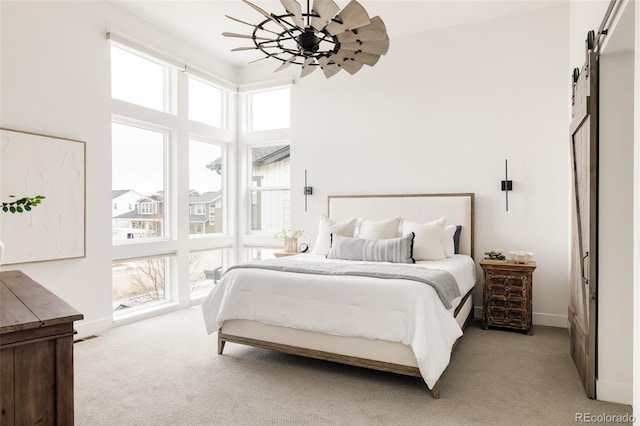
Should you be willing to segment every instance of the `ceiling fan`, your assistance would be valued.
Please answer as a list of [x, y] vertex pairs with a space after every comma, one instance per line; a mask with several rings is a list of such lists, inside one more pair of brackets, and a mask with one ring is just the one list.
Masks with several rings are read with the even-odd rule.
[[310, 0], [306, 0], [306, 12], [302, 12], [302, 5], [297, 0], [280, 0], [286, 12], [279, 15], [268, 12], [247, 0], [242, 0], [266, 18], [257, 24], [253, 24], [225, 15], [232, 20], [253, 27], [253, 34], [243, 34], [224, 32], [223, 36], [251, 39], [255, 46], [235, 48], [231, 51], [243, 51], [258, 50], [266, 56], [250, 63], [273, 57], [283, 63], [273, 72], [284, 70], [294, 64], [302, 66], [300, 77], [304, 77], [320, 67], [327, 79], [343, 69], [353, 75], [365, 65], [374, 66], [381, 56], [387, 53], [389, 46], [389, 40], [384, 23], [379, 16], [371, 18], [361, 4], [352, 0], [341, 10], [333, 0], [313, 0], [313, 7], [310, 6]]

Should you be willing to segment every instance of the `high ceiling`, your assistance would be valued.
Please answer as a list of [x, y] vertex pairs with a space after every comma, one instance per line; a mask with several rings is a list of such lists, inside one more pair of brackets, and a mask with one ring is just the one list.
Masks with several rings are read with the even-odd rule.
[[[241, 66], [261, 56], [255, 52], [231, 52], [231, 48], [252, 45], [250, 40], [228, 38], [220, 34], [225, 31], [249, 34], [252, 28], [230, 20], [224, 16], [228, 15], [250, 23], [258, 23], [265, 18], [242, 1], [200, 0], [164, 1], [144, 0], [122, 1], [111, 1], [117, 6], [216, 57], [232, 64]], [[449, 0], [443, 1], [421, 0], [399, 1], [359, 0], [371, 16], [380, 15], [386, 26], [390, 39], [423, 32], [545, 8], [567, 2], [567, 0], [499, 0], [495, 1], [475, 0]], [[284, 9], [280, 1], [251, 1], [270, 13], [285, 14]], [[347, 6], [348, 0], [333, 0], [341, 7]], [[298, 0], [302, 6], [306, 12], [306, 0]]]

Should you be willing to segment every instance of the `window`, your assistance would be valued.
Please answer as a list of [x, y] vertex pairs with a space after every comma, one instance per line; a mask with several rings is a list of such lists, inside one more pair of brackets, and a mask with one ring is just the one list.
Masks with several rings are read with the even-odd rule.
[[189, 79], [189, 119], [220, 128], [222, 127], [223, 97], [223, 91], [209, 84], [190, 76]]
[[258, 231], [266, 230], [271, 231], [289, 228], [291, 222], [290, 213], [291, 209], [290, 190], [290, 145], [273, 145], [271, 146], [258, 146], [250, 148], [251, 168], [251, 231]]
[[239, 217], [243, 219], [239, 225], [244, 235], [244, 249], [238, 254], [241, 260], [273, 258], [272, 252], [283, 250], [277, 247], [278, 241], [273, 238], [273, 233], [291, 227], [290, 144], [290, 89], [281, 87], [255, 91], [239, 89], [242, 94], [239, 99], [241, 103], [240, 108], [245, 118], [244, 131], [239, 133], [239, 141], [244, 147], [239, 153], [247, 171], [240, 176], [245, 190], [240, 192], [242, 204], [247, 210]]
[[111, 89], [113, 98], [161, 111], [165, 111], [165, 99], [167, 75], [166, 66], [148, 59], [142, 56], [112, 45], [111, 50]]
[[249, 115], [249, 131], [258, 131], [285, 128], [290, 127], [290, 88], [288, 88], [251, 93], [249, 101], [250, 114]]
[[[195, 216], [190, 218], [191, 223], [190, 234], [210, 234], [223, 232], [222, 224], [223, 198], [222, 184], [225, 171], [223, 153], [223, 147], [215, 144], [198, 140], [189, 140], [189, 183], [190, 193], [189, 198], [191, 215]], [[207, 206], [209, 206], [209, 217], [207, 217]], [[212, 221], [211, 216], [219, 219]], [[201, 226], [193, 226], [197, 222]]]
[[190, 286], [190, 291], [191, 295], [203, 295], [209, 292], [218, 282], [221, 278], [223, 270], [226, 266], [227, 249], [219, 249], [218, 250], [196, 251], [191, 252], [189, 256]]
[[165, 149], [167, 134], [157, 131], [115, 122], [112, 125], [112, 186], [113, 192], [121, 197], [128, 197], [137, 203], [139, 207], [138, 211], [130, 210], [125, 212], [115, 211], [112, 220], [113, 242], [141, 238], [160, 237], [165, 235], [164, 201], [165, 163]]
[[[108, 33], [111, 41], [112, 109], [112, 262], [114, 318], [141, 314], [152, 308], [160, 312], [178, 305], [188, 297], [201, 298], [215, 283], [227, 258], [232, 258], [234, 237], [225, 233], [225, 187], [236, 187], [234, 180], [236, 173], [228, 173], [226, 159], [236, 157], [236, 97], [229, 94], [233, 88], [203, 71], [195, 77], [189, 72], [181, 72], [185, 65], [172, 54], [139, 44], [120, 35]], [[190, 270], [176, 267], [189, 263]]]
[[168, 262], [166, 257], [150, 257], [152, 258], [115, 261], [112, 264], [113, 295], [114, 309], [115, 312], [120, 312], [164, 301], [165, 299], [165, 277], [168, 276], [167, 271]]
[[153, 202], [141, 202], [140, 205], [140, 214], [147, 215], [153, 214], [155, 213], [154, 204]]

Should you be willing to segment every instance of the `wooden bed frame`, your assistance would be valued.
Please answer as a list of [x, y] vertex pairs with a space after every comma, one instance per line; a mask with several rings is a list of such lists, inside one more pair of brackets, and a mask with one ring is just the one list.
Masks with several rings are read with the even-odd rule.
[[[262, 324], [255, 321], [243, 320], [233, 320], [225, 322], [218, 332], [218, 354], [222, 354], [227, 341], [307, 357], [410, 376], [422, 377], [411, 348], [401, 343], [344, 336], [339, 336]], [[474, 193], [446, 194], [359, 195], [328, 196], [328, 211], [331, 218], [339, 221], [353, 217], [365, 217], [372, 220], [380, 220], [399, 215], [406, 219], [423, 223], [446, 216], [449, 224], [462, 225], [460, 240], [460, 253], [473, 256]], [[466, 293], [453, 313], [462, 329], [473, 317], [473, 301], [472, 294], [475, 287]], [[431, 390], [434, 399], [439, 399], [440, 379]]]

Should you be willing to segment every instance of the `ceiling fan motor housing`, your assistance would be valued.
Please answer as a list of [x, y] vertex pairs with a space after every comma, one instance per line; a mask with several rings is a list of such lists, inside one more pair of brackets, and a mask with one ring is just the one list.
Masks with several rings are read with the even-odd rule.
[[311, 56], [316, 53], [319, 49], [321, 40], [316, 34], [314, 28], [307, 27], [304, 32], [300, 34], [297, 38], [300, 48], [301, 53], [306, 56]]

